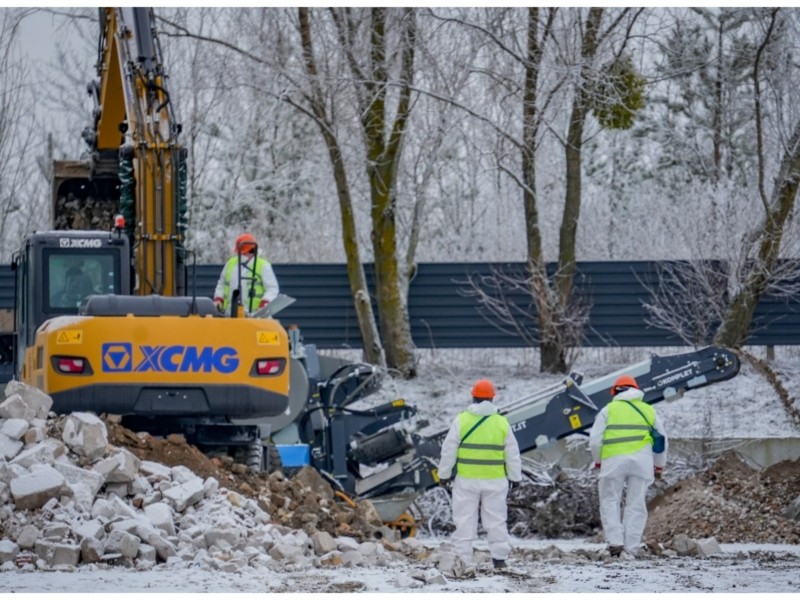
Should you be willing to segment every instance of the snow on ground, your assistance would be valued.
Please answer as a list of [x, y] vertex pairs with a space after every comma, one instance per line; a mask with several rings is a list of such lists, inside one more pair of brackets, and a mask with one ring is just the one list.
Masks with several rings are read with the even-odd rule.
[[[280, 573], [265, 569], [248, 569], [238, 574], [227, 574], [195, 568], [177, 570], [163, 566], [148, 571], [114, 568], [92, 570], [86, 567], [71, 573], [48, 572], [22, 573], [3, 573], [0, 579], [0, 593], [79, 593], [88, 591], [111, 594], [140, 592], [193, 593], [325, 593], [387, 593], [392, 592], [421, 593], [586, 593], [708, 593], [731, 592], [767, 594], [796, 593], [800, 586], [800, 547], [746, 544], [722, 544], [724, 556], [706, 559], [692, 558], [666, 558], [631, 561], [585, 562], [570, 562], [559, 560], [530, 562], [520, 558], [511, 559], [507, 573], [485, 572], [472, 579], [451, 580], [446, 583], [411, 589], [398, 588], [397, 579], [415, 569], [403, 563], [395, 569], [373, 567], [316, 569]], [[581, 548], [601, 548], [600, 544], [585, 543], [581, 540], [557, 541], [514, 540], [517, 548], [542, 549], [554, 544], [565, 552]], [[428, 545], [436, 545], [442, 541], [427, 539]], [[760, 553], [759, 557], [749, 557], [752, 551]]]
[[[401, 563], [394, 569], [372, 567], [321, 569], [286, 572], [250, 568], [239, 574], [228, 574], [192, 567], [179, 570], [163, 565], [148, 571], [111, 568], [83, 567], [74, 572], [1, 572], [0, 593], [48, 593], [193, 592], [221, 593], [408, 592], [443, 593], [482, 592], [570, 593], [577, 592], [609, 593], [696, 592], [796, 593], [800, 588], [800, 546], [722, 544], [724, 555], [711, 558], [652, 558], [634, 561], [582, 562], [578, 559], [530, 561], [523, 551], [555, 545], [566, 551], [603, 546], [583, 540], [514, 540], [515, 551], [508, 574], [480, 573], [475, 579], [460, 579], [414, 589], [398, 588], [398, 576], [426, 567], [421, 563]], [[420, 408], [420, 418], [428, 421], [424, 434], [446, 429], [452, 418], [469, 404], [469, 391], [475, 379], [487, 377], [495, 381], [501, 405], [562, 381], [560, 376], [537, 374], [537, 364], [529, 353], [518, 351], [459, 351], [451, 353], [436, 351], [422, 355], [420, 377], [412, 382], [388, 380], [381, 391], [363, 402], [370, 405], [401, 398]], [[745, 362], [736, 378], [686, 393], [683, 398], [655, 405], [673, 437], [721, 439], [799, 437], [776, 392], [754, 368]], [[586, 351], [574, 366], [588, 381], [649, 357], [648, 350]], [[780, 349], [771, 365], [794, 400], [800, 392], [800, 361], [797, 349]], [[426, 545], [434, 546], [448, 542], [442, 538], [420, 537]], [[676, 354], [675, 348], [658, 354]]]

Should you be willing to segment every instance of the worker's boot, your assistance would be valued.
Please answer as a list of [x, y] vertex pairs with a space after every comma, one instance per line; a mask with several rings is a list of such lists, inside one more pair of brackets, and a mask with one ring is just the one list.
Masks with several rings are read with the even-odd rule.
[[506, 561], [502, 559], [494, 559], [493, 557], [492, 561], [494, 569], [505, 569], [507, 566]]
[[618, 546], [612, 545], [608, 547], [608, 549], [611, 556], [612, 557], [619, 557], [623, 551], [624, 550], [624, 546], [620, 545]]

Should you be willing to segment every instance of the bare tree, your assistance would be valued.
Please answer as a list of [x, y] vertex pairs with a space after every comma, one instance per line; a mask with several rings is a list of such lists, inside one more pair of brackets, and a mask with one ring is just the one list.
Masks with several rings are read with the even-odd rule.
[[35, 212], [33, 205], [34, 190], [32, 178], [35, 161], [34, 137], [35, 133], [34, 122], [35, 116], [30, 108], [33, 101], [25, 64], [18, 52], [20, 22], [32, 11], [5, 9], [0, 12], [0, 241], [0, 256], [7, 260], [21, 233], [28, 229], [28, 221]]

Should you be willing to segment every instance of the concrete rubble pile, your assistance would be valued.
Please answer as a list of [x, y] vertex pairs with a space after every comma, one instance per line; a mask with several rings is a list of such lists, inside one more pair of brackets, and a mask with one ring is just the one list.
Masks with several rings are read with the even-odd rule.
[[[215, 477], [201, 478], [184, 466], [169, 467], [154, 461], [141, 460], [129, 450], [108, 444], [106, 423], [92, 413], [78, 413], [60, 418], [49, 412], [53, 400], [38, 390], [12, 380], [5, 389], [5, 399], [0, 405], [0, 570], [67, 570], [124, 566], [138, 569], [195, 567], [232, 573], [255, 567], [266, 567], [276, 571], [300, 571], [310, 567], [397, 566], [424, 560], [426, 569], [410, 568], [410, 574], [399, 574], [398, 586], [407, 587], [445, 581], [459, 568], [452, 552], [430, 552], [416, 539], [399, 540], [395, 531], [383, 526], [372, 504], [363, 500], [350, 510], [351, 518], [338, 523], [359, 536], [334, 535], [315, 526], [328, 514], [336, 514], [333, 490], [314, 469], [304, 468], [290, 481], [279, 472], [269, 475], [270, 489], [283, 493], [258, 500], [221, 486]], [[303, 523], [297, 529], [280, 524], [259, 505], [273, 506], [276, 516], [289, 505], [291, 496], [305, 497], [286, 520]], [[285, 506], [274, 509], [279, 498]], [[363, 530], [373, 533], [371, 539], [363, 535]], [[435, 566], [439, 561], [448, 572]]]

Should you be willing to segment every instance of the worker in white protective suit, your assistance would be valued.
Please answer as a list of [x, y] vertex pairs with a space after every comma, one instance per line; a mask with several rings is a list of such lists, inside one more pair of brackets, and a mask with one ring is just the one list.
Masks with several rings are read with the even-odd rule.
[[[634, 378], [629, 375], [621, 375], [611, 388], [612, 401], [599, 412], [590, 431], [589, 445], [596, 466], [599, 470], [598, 488], [601, 520], [609, 552], [614, 557], [631, 558], [637, 556], [648, 516], [646, 502], [647, 489], [656, 479], [660, 479], [667, 459], [667, 442], [665, 430], [654, 408], [643, 401], [644, 395]], [[663, 452], [654, 453], [653, 442], [658, 433], [651, 432], [653, 427], [664, 436]], [[623, 492], [626, 488], [624, 513], [622, 509]]]
[[233, 308], [233, 292], [240, 289], [239, 281], [242, 280], [240, 301], [247, 315], [251, 315], [275, 299], [279, 293], [279, 285], [270, 262], [261, 256], [257, 256], [258, 246], [254, 236], [248, 233], [244, 233], [237, 237], [234, 247], [234, 255], [226, 263], [222, 270], [215, 289], [214, 302], [218, 312], [230, 315]]
[[438, 470], [439, 479], [447, 486], [455, 471], [452, 493], [453, 520], [456, 528], [453, 538], [455, 552], [465, 565], [472, 566], [473, 542], [477, 535], [479, 514], [487, 539], [494, 568], [503, 569], [510, 552], [506, 501], [510, 483], [520, 482], [522, 477], [520, 452], [517, 441], [505, 416], [499, 414], [494, 404], [495, 388], [489, 380], [478, 380], [472, 388], [473, 404], [455, 418], [443, 442]]

